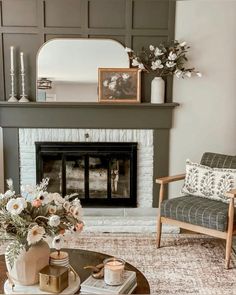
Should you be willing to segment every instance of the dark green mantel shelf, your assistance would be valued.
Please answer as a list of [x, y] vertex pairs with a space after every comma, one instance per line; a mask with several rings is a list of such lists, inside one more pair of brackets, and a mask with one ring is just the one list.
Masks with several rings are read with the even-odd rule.
[[131, 104], [99, 103], [59, 102], [52, 102], [42, 103], [38, 102], [20, 103], [11, 103], [4, 101], [6, 102], [0, 102], [0, 126], [5, 128], [10, 127], [33, 128], [133, 128], [156, 129], [171, 128], [172, 122], [172, 109], [179, 105], [178, 103], [152, 104], [150, 103]]

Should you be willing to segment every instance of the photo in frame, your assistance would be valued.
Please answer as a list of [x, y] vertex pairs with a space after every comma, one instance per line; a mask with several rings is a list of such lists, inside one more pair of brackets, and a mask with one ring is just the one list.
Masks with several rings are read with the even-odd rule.
[[136, 68], [99, 68], [98, 70], [99, 78], [98, 76], [99, 86], [99, 102], [104, 103], [140, 103], [141, 89], [140, 84], [141, 86], [141, 70]]

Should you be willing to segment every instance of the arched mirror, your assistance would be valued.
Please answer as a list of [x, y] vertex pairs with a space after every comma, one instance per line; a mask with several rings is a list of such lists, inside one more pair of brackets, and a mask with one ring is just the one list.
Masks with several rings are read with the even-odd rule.
[[53, 39], [44, 44], [39, 50], [37, 58], [37, 101], [43, 101], [47, 102], [52, 101], [60, 102], [64, 101], [69, 102], [98, 102], [98, 68], [129, 68], [129, 58], [122, 45], [116, 41], [109, 39]]

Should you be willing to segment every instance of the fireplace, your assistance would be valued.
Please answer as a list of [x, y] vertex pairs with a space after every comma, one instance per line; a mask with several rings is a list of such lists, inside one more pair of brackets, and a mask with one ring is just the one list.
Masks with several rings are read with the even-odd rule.
[[36, 176], [37, 184], [42, 178], [49, 177], [50, 179], [48, 191], [55, 192], [59, 192], [64, 196], [75, 192], [81, 200], [82, 206], [93, 207], [137, 207], [137, 143], [131, 142], [121, 143], [113, 142], [35, 142], [36, 152]]

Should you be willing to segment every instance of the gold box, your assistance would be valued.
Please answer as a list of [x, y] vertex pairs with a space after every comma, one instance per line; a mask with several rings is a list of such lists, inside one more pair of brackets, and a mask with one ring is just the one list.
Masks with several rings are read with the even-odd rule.
[[59, 293], [68, 287], [68, 269], [69, 268], [61, 266], [49, 265], [45, 267], [39, 272], [39, 286], [40, 290], [55, 293]]

